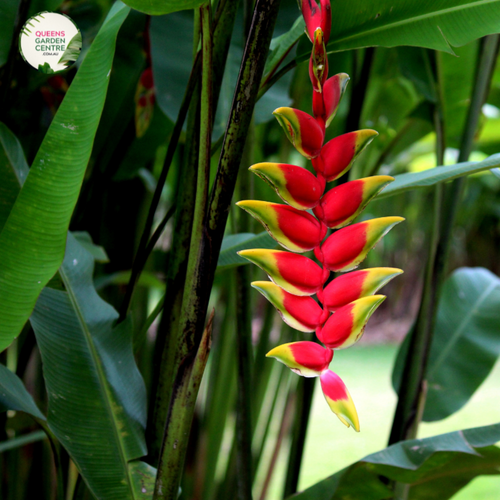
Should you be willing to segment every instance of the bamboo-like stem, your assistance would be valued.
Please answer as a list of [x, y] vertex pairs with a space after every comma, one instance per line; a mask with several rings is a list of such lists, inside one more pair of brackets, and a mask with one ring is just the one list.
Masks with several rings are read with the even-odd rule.
[[168, 421], [156, 479], [153, 500], [177, 500], [179, 487], [187, 451], [187, 445], [193, 419], [198, 392], [205, 369], [211, 345], [212, 331], [214, 312], [212, 312], [205, 329], [193, 363], [189, 368], [188, 384], [181, 386], [181, 392], [177, 394], [177, 401], [182, 401], [182, 404], [174, 405]]
[[[188, 442], [187, 438], [191, 425], [197, 393], [193, 385], [193, 377], [197, 378], [197, 367], [203, 345], [203, 338], [199, 348], [194, 343], [194, 339], [177, 338], [175, 349], [176, 363], [179, 367], [174, 388], [171, 396], [170, 409], [166, 422], [153, 500], [172, 500], [176, 499], [182, 473]], [[196, 196], [189, 254], [186, 276], [187, 290], [183, 297], [179, 333], [183, 334], [191, 319], [200, 317], [200, 306], [196, 295], [191, 293], [200, 280], [199, 274], [200, 270], [201, 244], [203, 236], [203, 223], [207, 208], [212, 118], [212, 54], [211, 5], [210, 0], [200, 7], [202, 39], [202, 72], [200, 114], [200, 132]], [[205, 358], [197, 383], [198, 388], [207, 358]], [[205, 331], [211, 330], [211, 319]]]

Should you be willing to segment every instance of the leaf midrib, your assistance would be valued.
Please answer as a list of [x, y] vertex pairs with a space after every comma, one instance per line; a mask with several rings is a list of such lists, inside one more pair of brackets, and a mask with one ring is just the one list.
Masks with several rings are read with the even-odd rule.
[[120, 436], [117, 422], [110, 402], [111, 396], [109, 388], [102, 364], [99, 356], [92, 340], [90, 331], [87, 326], [77, 298], [73, 291], [70, 281], [67, 276], [63, 266], [59, 270], [67, 292], [74, 309], [83, 332], [97, 373], [101, 389], [103, 393], [107, 412], [110, 416], [115, 437], [118, 444], [118, 448], [121, 460], [127, 481], [127, 485], [130, 493], [130, 499], [134, 498], [133, 488], [131, 478], [129, 474], [128, 461], [126, 457], [123, 442]]
[[484, 302], [488, 296], [499, 284], [496, 282], [492, 282], [473, 304], [470, 309], [461, 321], [459, 327], [456, 329], [446, 347], [444, 348], [434, 364], [429, 370], [427, 377], [427, 379], [431, 379], [434, 374], [441, 365], [443, 361], [448, 355], [450, 351], [456, 344], [465, 329], [469, 324], [473, 316]]
[[[376, 27], [365, 31], [341, 38], [333, 40], [329, 45], [333, 45], [363, 36], [374, 34], [389, 30], [409, 24], [436, 17], [456, 11], [464, 10], [492, 3], [496, 3], [500, 0], [478, 0], [465, 5], [450, 7], [429, 13], [394, 22], [392, 23]], [[449, 43], [441, 32], [447, 45], [449, 45]]]

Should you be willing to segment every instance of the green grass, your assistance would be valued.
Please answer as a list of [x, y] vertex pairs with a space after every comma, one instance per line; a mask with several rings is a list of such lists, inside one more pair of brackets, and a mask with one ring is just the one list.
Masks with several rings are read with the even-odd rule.
[[[396, 402], [396, 398], [390, 382], [392, 367], [398, 347], [391, 345], [376, 345], [374, 346], [356, 346], [345, 351], [337, 352], [331, 365], [331, 369], [339, 374], [346, 384], [356, 404], [361, 424], [361, 432], [357, 433], [351, 428], [347, 429], [328, 408], [318, 384], [315, 393], [311, 418], [308, 430], [303, 464], [299, 485], [302, 490], [369, 454], [386, 447]], [[492, 373], [467, 405], [454, 415], [442, 421], [421, 426], [419, 437], [423, 437], [500, 422], [500, 406], [498, 402], [500, 395], [500, 364], [497, 364]], [[454, 500], [498, 500], [500, 496], [500, 476], [486, 477], [476, 479], [454, 497]], [[268, 497], [269, 500], [277, 500], [282, 498], [283, 477], [287, 459], [288, 447], [284, 447]]]

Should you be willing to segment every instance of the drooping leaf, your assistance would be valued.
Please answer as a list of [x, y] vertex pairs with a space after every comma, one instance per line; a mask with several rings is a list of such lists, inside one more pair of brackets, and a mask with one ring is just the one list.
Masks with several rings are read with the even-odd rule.
[[494, 446], [500, 439], [500, 424], [496, 424], [427, 438], [401, 442], [366, 457], [362, 460], [319, 482], [306, 490], [289, 498], [295, 500], [344, 500], [352, 498], [358, 500], [378, 500], [394, 498], [394, 492], [388, 488], [387, 481], [383, 482], [383, 478], [411, 485], [410, 500], [446, 500], [480, 474], [500, 474], [500, 449]]
[[167, 14], [183, 10], [194, 9], [203, 4], [205, 0], [125, 0], [125, 4], [141, 12], [151, 15], [158, 15]]
[[0, 350], [5, 349], [19, 333], [29, 316], [42, 289], [55, 273], [63, 260], [68, 226], [80, 190], [105, 98], [118, 30], [130, 10], [119, 2], [113, 6], [72, 83], [43, 141], [24, 185], [18, 196], [0, 236], [0, 338]]
[[45, 420], [45, 416], [41, 412], [37, 406], [21, 380], [17, 375], [13, 373], [5, 366], [0, 363], [0, 413], [9, 410], [22, 411], [38, 419]]
[[426, 404], [423, 419], [428, 422], [445, 418], [462, 408], [489, 374], [500, 354], [500, 278], [484, 268], [460, 268], [453, 273], [443, 286], [431, 349], [427, 374], [428, 388]]
[[6, 125], [0, 122], [0, 232], [1, 232], [19, 192], [21, 186], [24, 182], [29, 172], [29, 168], [26, 161], [22, 147], [15, 135], [10, 131]]
[[92, 239], [89, 233], [85, 231], [78, 231], [80, 232], [73, 231], [72, 234], [82, 247], [86, 249], [92, 255], [96, 262], [103, 263], [109, 262], [109, 258], [104, 248], [93, 243]]
[[252, 233], [241, 233], [224, 237], [217, 265], [217, 270], [220, 271], [241, 265], [249, 264], [248, 260], [241, 257], [237, 254], [237, 251], [255, 248], [273, 249], [278, 246], [277, 242], [265, 231], [256, 235]]
[[495, 154], [480, 162], [466, 162], [453, 165], [434, 168], [420, 172], [414, 173], [407, 173], [394, 176], [395, 180], [380, 193], [377, 198], [383, 198], [402, 193], [417, 188], [423, 188], [431, 186], [441, 182], [451, 181], [458, 178], [498, 167], [500, 164], [500, 154]]
[[126, 321], [114, 326], [118, 313], [98, 296], [92, 281], [94, 262], [92, 256], [69, 233], [65, 259], [59, 271], [65, 286], [65, 292], [46, 288], [39, 297], [31, 319], [42, 358], [49, 402], [47, 421], [50, 428], [69, 453], [96, 498], [121, 499], [135, 499], [132, 473], [128, 463], [146, 454], [144, 431], [146, 417], [146, 396], [144, 384], [133, 357], [130, 322]]
[[[376, 2], [367, 2], [363, 0], [355, 0], [348, 2], [338, 2], [333, 10], [335, 21], [332, 25], [330, 40], [327, 46], [328, 53], [373, 46], [393, 47], [404, 45], [423, 47], [453, 53], [453, 47], [458, 47], [483, 36], [498, 32], [498, 19], [500, 15], [500, 0], [485, 1], [469, 0], [437, 0], [433, 2], [422, 2], [418, 0], [402, 0], [398, 2], [383, 0]], [[298, 48], [297, 57], [300, 61], [307, 59], [310, 53], [310, 43], [304, 35]]]

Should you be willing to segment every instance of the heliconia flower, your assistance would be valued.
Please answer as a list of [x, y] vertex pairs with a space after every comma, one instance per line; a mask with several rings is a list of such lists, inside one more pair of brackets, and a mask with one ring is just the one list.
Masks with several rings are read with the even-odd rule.
[[344, 383], [339, 376], [330, 370], [326, 370], [320, 377], [321, 386], [326, 400], [331, 409], [344, 424], [348, 427], [352, 426], [356, 432], [360, 431], [359, 421], [356, 409], [353, 401]]
[[273, 357], [284, 364], [294, 372], [307, 378], [319, 376], [328, 368], [333, 356], [334, 351], [330, 349], [326, 349], [315, 342], [305, 341], [299, 341], [278, 346], [274, 348], [266, 354], [266, 357]]
[[249, 170], [256, 174], [274, 187], [280, 197], [287, 203], [300, 210], [306, 210], [315, 207], [318, 203], [323, 193], [325, 185], [314, 175], [304, 168], [294, 165], [274, 163], [259, 163], [252, 166]]
[[152, 69], [150, 67], [145, 69], [141, 76], [136, 89], [135, 98], [135, 114], [136, 136], [139, 138], [143, 136], [147, 130], [152, 119], [155, 101], [155, 93]]
[[364, 331], [366, 324], [370, 317], [384, 300], [386, 297], [382, 295], [374, 295], [358, 299], [338, 309], [331, 315], [323, 326], [316, 329], [316, 334], [319, 340], [327, 347], [333, 349], [344, 349], [350, 347], [360, 339]]
[[344, 134], [334, 138], [324, 145], [321, 151], [321, 155], [313, 160], [313, 165], [317, 172], [321, 172], [325, 176], [327, 181], [332, 181], [337, 179], [349, 170], [356, 158], [361, 152], [378, 134], [375, 130], [366, 129]]
[[342, 184], [332, 189], [325, 194], [318, 205], [314, 209], [315, 215], [329, 227], [334, 229], [342, 227], [353, 221], [361, 212], [372, 198], [378, 194], [386, 185], [395, 179], [389, 176], [382, 175], [380, 176], [373, 176], [352, 181]]
[[323, 305], [329, 310], [333, 312], [343, 306], [360, 298], [374, 294], [395, 277], [404, 271], [396, 268], [381, 268], [372, 268], [356, 271], [338, 276], [325, 287], [323, 294]]
[[328, 73], [328, 59], [323, 37], [323, 32], [319, 27], [314, 33], [314, 38], [313, 47], [309, 63], [309, 74], [314, 91], [321, 93], [323, 85], [327, 79]]
[[266, 281], [258, 281], [251, 284], [255, 288], [271, 302], [277, 309], [283, 320], [293, 328], [303, 332], [310, 332], [315, 330], [319, 325], [323, 324], [328, 316], [328, 311], [322, 309], [315, 300], [308, 296], [296, 296], [284, 290], [276, 284]]
[[327, 230], [326, 226], [319, 221], [313, 216], [308, 213], [286, 205], [279, 204], [255, 200], [245, 200], [237, 203], [237, 205], [245, 210], [262, 223], [271, 236], [281, 245], [285, 248], [294, 252], [301, 253], [311, 250], [318, 246], [324, 237]]
[[314, 39], [314, 33], [317, 28], [321, 28], [324, 34], [325, 44], [328, 42], [330, 36], [332, 19], [331, 11], [330, 0], [320, 0], [321, 10], [315, 0], [300, 0], [301, 9], [306, 25], [306, 33], [311, 41], [311, 43]]
[[280, 250], [256, 249], [249, 249], [238, 252], [239, 255], [254, 263], [266, 272], [273, 282], [291, 294], [300, 296], [311, 295], [317, 292], [322, 286], [326, 277], [324, 271], [312, 260], [304, 256]]
[[332, 271], [339, 271], [344, 272], [355, 268], [362, 262], [368, 253], [385, 234], [395, 225], [404, 220], [404, 218], [391, 216], [373, 219], [365, 221], [345, 227], [335, 232], [325, 240], [320, 249], [315, 249], [316, 256], [326, 267]]
[[325, 127], [328, 127], [335, 116], [340, 102], [345, 92], [350, 77], [345, 73], [339, 73], [326, 80], [322, 88], [322, 93], [313, 92], [313, 112], [316, 117], [321, 117], [325, 123]]
[[276, 109], [273, 113], [284, 130], [287, 136], [299, 153], [309, 159], [313, 158], [319, 155], [323, 144], [324, 136], [324, 130], [318, 123], [315, 118], [304, 112], [299, 110], [287, 107], [281, 107]]

